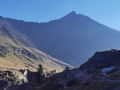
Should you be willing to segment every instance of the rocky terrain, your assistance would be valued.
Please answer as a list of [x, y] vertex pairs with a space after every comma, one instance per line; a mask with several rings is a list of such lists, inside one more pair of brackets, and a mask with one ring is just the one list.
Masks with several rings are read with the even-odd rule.
[[63, 71], [66, 66], [73, 68], [73, 67], [52, 57], [37, 49], [36, 49], [34, 45], [28, 37], [23, 34], [20, 33], [17, 29], [7, 22], [4, 18], [0, 17], [0, 90], [19, 90], [23, 89], [26, 90], [31, 86], [33, 85], [32, 82], [36, 83], [35, 78], [36, 80], [36, 74], [35, 74], [39, 64], [41, 64], [44, 68], [44, 72], [49, 72], [53, 71], [56, 72], [54, 73]]
[[36, 83], [36, 72], [32, 72], [29, 70], [17, 70], [4, 68], [0, 73], [1, 79], [0, 77], [1, 89], [14, 90], [21, 90], [19, 89], [26, 90], [89, 90], [119, 90], [120, 88], [120, 64], [119, 62], [120, 50], [115, 50], [111, 49], [113, 50], [102, 51], [100, 52], [96, 52], [88, 61], [83, 64], [78, 68], [71, 69], [66, 67], [66, 68], [63, 72], [59, 73], [54, 73], [45, 77], [40, 85]]
[[21, 84], [29, 82], [28, 81], [27, 77], [28, 71], [26, 70], [19, 70], [13, 69], [7, 68], [9, 69], [6, 68], [2, 69], [4, 68], [0, 69], [0, 90], [5, 90], [10, 89], [10, 87], [14, 86], [12, 85], [18, 86], [16, 85], [21, 85]]
[[96, 52], [88, 61], [83, 64], [78, 68], [70, 70], [68, 69], [65, 70], [61, 73], [56, 74], [49, 78], [45, 80], [42, 86], [41, 84], [41, 90], [48, 90], [48, 86], [49, 88], [49, 90], [119, 90], [120, 88], [120, 60], [119, 62], [120, 56], [120, 50], [116, 50], [112, 49], [113, 50], [102, 51], [100, 52]]

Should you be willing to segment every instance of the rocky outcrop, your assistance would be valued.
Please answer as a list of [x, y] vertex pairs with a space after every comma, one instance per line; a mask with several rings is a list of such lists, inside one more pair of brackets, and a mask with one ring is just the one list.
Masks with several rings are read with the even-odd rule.
[[[24, 89], [22, 90], [24, 90], [29, 87], [28, 86], [29, 85], [33, 82], [35, 83], [36, 77], [36, 72], [32, 72], [28, 70], [17, 70], [9, 69], [9, 71], [0, 71], [0, 90], [5, 90], [3, 89], [8, 90], [18, 90], [22, 87], [24, 86]], [[27, 86], [25, 86], [26, 84]]]
[[9, 53], [8, 48], [0, 45], [0, 57], [6, 57], [8, 54]]
[[109, 50], [100, 52], [96, 52], [94, 56], [91, 57], [87, 62], [80, 66], [80, 70], [85, 71], [90, 70], [88, 71], [92, 71], [98, 68], [106, 67], [120, 65], [120, 50], [119, 50], [111, 49], [113, 50]]
[[[44, 83], [42, 87], [42, 84], [40, 89], [46, 90], [50, 89], [53, 90], [79, 90], [77, 89], [84, 90], [88, 90], [88, 88], [91, 83], [96, 83], [93, 85], [91, 85], [92, 90], [98, 90], [100, 89], [94, 89], [95, 85], [97, 85], [101, 84], [99, 88], [101, 88], [100, 90], [107, 90], [106, 87], [111, 89], [108, 90], [115, 90], [114, 88], [118, 87], [120, 82], [120, 50], [117, 50], [113, 49], [111, 50], [104, 51], [98, 52], [96, 52], [87, 62], [83, 64], [78, 68], [70, 70], [67, 69], [60, 73], [52, 76], [53, 77], [49, 77]], [[76, 89], [75, 85], [79, 87], [79, 88]], [[107, 84], [111, 83], [110, 84], [110, 85]], [[84, 88], [88, 87], [87, 88], [87, 89]], [[53, 88], [54, 86], [54, 89]], [[72, 88], [69, 88], [70, 87]], [[112, 86], [112, 89], [111, 88]]]
[[12, 36], [6, 27], [1, 24], [0, 25], [0, 35], [3, 35], [7, 37], [11, 37], [12, 39]]

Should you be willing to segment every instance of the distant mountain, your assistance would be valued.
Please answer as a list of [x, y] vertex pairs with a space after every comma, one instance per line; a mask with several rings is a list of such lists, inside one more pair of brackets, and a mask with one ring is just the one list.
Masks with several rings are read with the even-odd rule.
[[54, 58], [46, 54], [41, 51], [36, 49], [34, 45], [29, 38], [25, 35], [21, 33], [12, 25], [4, 19], [5, 18], [0, 17], [0, 63], [1, 61], [0, 66], [0, 70], [2, 69], [6, 69], [8, 68], [10, 70], [17, 69], [15, 70], [20, 69], [28, 69], [32, 71], [36, 71], [36, 68], [37, 70], [39, 64], [42, 64], [44, 68], [45, 71], [49, 71], [56, 70], [58, 72], [62, 71], [66, 67], [73, 67], [69, 65]]
[[83, 63], [84, 62], [90, 57], [95, 53], [93, 52], [109, 49], [119, 49], [120, 47], [120, 32], [97, 22], [86, 16], [80, 14], [76, 14], [74, 11], [59, 19], [44, 23], [28, 22], [7, 18], [4, 19], [6, 20], [18, 30], [22, 33], [26, 35], [36, 44], [39, 49], [48, 54], [58, 59], [76, 67]]

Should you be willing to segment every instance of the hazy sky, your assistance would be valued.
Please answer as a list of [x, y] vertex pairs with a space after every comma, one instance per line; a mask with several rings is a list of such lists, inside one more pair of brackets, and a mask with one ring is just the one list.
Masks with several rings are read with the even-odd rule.
[[83, 14], [90, 17], [95, 20], [110, 27], [120, 30], [120, 0], [0, 0], [0, 16], [13, 18], [28, 21], [45, 22], [56, 19], [60, 18], [64, 16], [72, 11], [76, 11], [78, 13]]

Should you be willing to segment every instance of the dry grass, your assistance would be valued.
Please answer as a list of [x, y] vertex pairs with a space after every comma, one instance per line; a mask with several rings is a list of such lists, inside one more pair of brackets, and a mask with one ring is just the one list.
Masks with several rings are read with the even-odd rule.
[[[38, 64], [42, 64], [45, 69], [45, 70], [49, 71], [53, 70], [57, 70], [57, 72], [60, 72], [64, 70], [64, 65], [66, 65], [71, 67], [73, 67], [69, 65], [54, 58], [53, 58], [50, 56], [38, 50], [33, 48], [27, 47], [21, 43], [19, 42], [15, 39], [15, 41], [18, 43], [16, 43], [10, 38], [3, 35], [2, 36], [0, 32], [0, 45], [7, 47], [8, 47], [9, 53], [7, 56], [8, 57], [2, 58], [0, 58], [3, 63], [0, 64], [1, 67], [5, 67], [14, 68], [19, 69], [17, 68], [24, 69], [29, 69], [35, 71], [38, 65]], [[35, 59], [30, 57], [27, 55], [14, 50], [13, 51], [13, 47], [18, 48], [20, 50], [26, 50], [36, 57], [39, 57], [43, 60], [35, 60]], [[9, 62], [9, 66], [8, 64]]]

